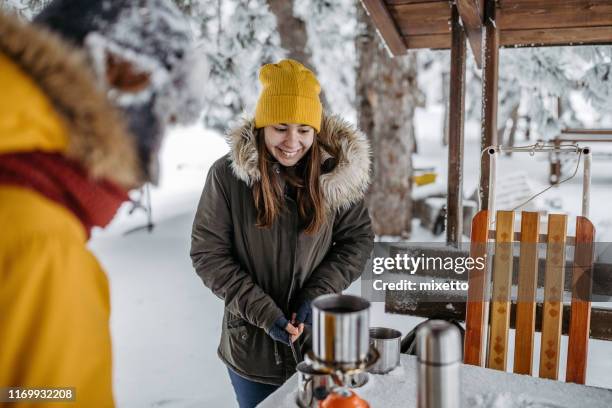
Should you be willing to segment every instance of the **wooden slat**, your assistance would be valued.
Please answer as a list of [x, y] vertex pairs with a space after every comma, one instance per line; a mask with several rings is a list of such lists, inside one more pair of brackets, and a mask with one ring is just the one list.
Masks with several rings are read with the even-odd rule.
[[[498, 133], [497, 122], [498, 98], [499, 54], [499, 32], [495, 23], [495, 3], [487, 0], [485, 14], [485, 45], [483, 59], [482, 89], [483, 101], [483, 112], [481, 136], [481, 151], [493, 145], [497, 144]], [[491, 155], [485, 153], [481, 159], [479, 191], [481, 209], [489, 208], [489, 183], [491, 175], [490, 168]]]
[[482, 68], [482, 33], [484, 14], [484, 0], [457, 0], [457, 7], [459, 11], [465, 32], [468, 38], [473, 55], [478, 68]]
[[[468, 282], [469, 286], [465, 317], [466, 327], [464, 342], [464, 363], [473, 365], [484, 366], [484, 357], [486, 333], [486, 310], [488, 307], [485, 297], [488, 287], [488, 283], [487, 266], [482, 269], [476, 267], [468, 272]], [[488, 211], [484, 210], [477, 213], [473, 219], [472, 224], [472, 233], [470, 249], [470, 256], [474, 258], [486, 256], [487, 234], [489, 222]]]
[[[466, 304], [464, 298], [454, 301], [445, 300], [444, 302], [422, 302], [415, 304], [410, 302], [405, 298], [398, 296], [398, 291], [387, 292], [386, 312], [431, 318], [464, 321], [466, 314]], [[599, 340], [612, 341], [612, 309], [600, 308], [593, 307], [591, 310], [591, 333], [590, 338]], [[562, 328], [562, 335], [569, 335], [570, 317], [570, 305], [564, 305]], [[536, 307], [536, 331], [541, 332], [542, 314], [543, 306], [539, 303]], [[515, 328], [516, 304], [514, 301], [511, 305], [510, 326], [511, 330]]]
[[[612, 136], [612, 129], [579, 129], [570, 128], [566, 129], [562, 129], [561, 134], [587, 135], [593, 135]], [[605, 139], [608, 140], [610, 139]]]
[[513, 371], [519, 374], [532, 374], [532, 369], [535, 323], [535, 299], [537, 283], [538, 248], [539, 224], [539, 212], [521, 212], [521, 238], [517, 303], [514, 362]]
[[[606, 259], [599, 259], [600, 262], [594, 262], [593, 271], [593, 299], [603, 302], [612, 302], [612, 263], [604, 261]], [[412, 252], [421, 253], [428, 257], [439, 257], [444, 258], [448, 257], [455, 259], [459, 257], [463, 258], [469, 256], [469, 248], [440, 247], [429, 244], [411, 244], [410, 249]], [[458, 274], [452, 269], [446, 270], [427, 271], [423, 271], [422, 276], [440, 279], [467, 281], [468, 277], [466, 273], [462, 274]], [[518, 284], [518, 276], [519, 256], [516, 254], [513, 261], [513, 284]], [[571, 273], [565, 273], [564, 289], [567, 294], [571, 295], [572, 287], [572, 279]], [[390, 255], [394, 256], [399, 253], [407, 253], [406, 249], [390, 244]], [[546, 266], [546, 260], [544, 256], [539, 259], [538, 270], [544, 270]], [[544, 288], [544, 274], [538, 274], [538, 288]], [[565, 267], [567, 271], [571, 271], [573, 267], [573, 260], [567, 259]], [[570, 238], [575, 239], [572, 237], [567, 237], [566, 245], [570, 247]], [[520, 241], [520, 238], [516, 239], [517, 235], [515, 232], [515, 241]], [[539, 240], [540, 244], [548, 240]], [[488, 237], [495, 240], [495, 235]]]
[[392, 55], [397, 56], [406, 54], [406, 48], [399, 31], [383, 0], [361, 0], [362, 3], [382, 37]]
[[593, 26], [612, 26], [612, 2], [606, 0], [499, 0], [497, 10], [497, 24], [500, 30], [537, 29], [570, 28], [587, 28]]
[[[546, 234], [540, 234], [538, 240], [539, 243], [548, 243], [548, 235]], [[575, 241], [575, 237], [569, 236], [567, 237], [566, 238], [566, 245], [574, 245]], [[521, 233], [519, 232], [515, 232], [514, 235], [514, 240], [516, 241], [520, 241], [521, 239]], [[495, 230], [490, 230], [489, 233], [489, 237], [490, 239], [494, 239], [495, 235]]]
[[425, 3], [436, 3], [434, 2], [441, 3], [448, 3], [448, 0], [385, 0], [386, 5], [399, 5], [406, 4]]
[[612, 26], [600, 26], [596, 27], [589, 27], [586, 29], [582, 27], [560, 28], [549, 28], [518, 30], [501, 30], [500, 35], [500, 44], [504, 47], [524, 47], [562, 45], [575, 45], [612, 44]]
[[564, 268], [565, 264], [565, 245], [567, 225], [567, 216], [559, 214], [550, 214], [548, 218], [548, 240], [546, 260], [544, 298], [539, 374], [540, 378], [558, 379], [559, 359], [563, 305]]
[[568, 135], [561, 137], [555, 137], [553, 140], [558, 143], [563, 142], [573, 142], [594, 143], [608, 143], [612, 142], [612, 138], [608, 135], [597, 134], [589, 135], [583, 134], [585, 135]]
[[571, 309], [566, 376], [566, 381], [582, 384], [586, 382], [586, 376], [588, 349], [588, 342], [590, 330], [591, 308], [590, 299], [592, 280], [593, 245], [595, 230], [593, 225], [586, 217], [577, 217], [576, 224], [576, 245], [572, 275], [573, 287]]
[[407, 49], [420, 49], [424, 48], [437, 49], [446, 49], [450, 48], [451, 44], [451, 37], [450, 33], [446, 34], [417, 35], [406, 36], [402, 36]]
[[401, 34], [405, 36], [410, 35], [450, 34], [450, 27], [451, 9], [448, 2], [430, 2], [424, 3], [393, 5], [389, 5], [389, 12], [394, 20]]
[[458, 245], [463, 235], [463, 162], [464, 140], [465, 95], [466, 67], [466, 44], [465, 35], [460, 23], [457, 6], [452, 5], [452, 37], [450, 77], [454, 79], [450, 81], [448, 126], [449, 135], [447, 187], [447, 217], [446, 240], [449, 244]]
[[507, 350], [510, 319], [510, 295], [512, 283], [513, 246], [512, 241], [514, 226], [514, 211], [497, 211], [496, 223], [495, 256], [492, 272], [493, 280], [491, 312], [491, 324], [487, 367], [499, 370], [505, 371], [507, 366]]

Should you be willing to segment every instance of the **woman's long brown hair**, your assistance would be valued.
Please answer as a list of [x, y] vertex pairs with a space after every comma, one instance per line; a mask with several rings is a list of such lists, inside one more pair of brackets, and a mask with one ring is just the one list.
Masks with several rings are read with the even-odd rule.
[[[314, 234], [325, 223], [327, 214], [323, 197], [321, 191], [319, 180], [321, 168], [320, 154], [316, 134], [313, 143], [306, 155], [302, 158], [304, 162], [303, 171], [294, 173], [284, 172], [286, 182], [296, 189], [296, 197], [300, 219], [306, 234]], [[257, 227], [270, 227], [283, 209], [284, 195], [279, 181], [274, 172], [273, 164], [275, 160], [266, 147], [264, 137], [264, 128], [256, 129], [256, 137], [258, 152], [258, 164], [261, 175], [261, 179], [253, 185], [253, 194], [257, 215]]]

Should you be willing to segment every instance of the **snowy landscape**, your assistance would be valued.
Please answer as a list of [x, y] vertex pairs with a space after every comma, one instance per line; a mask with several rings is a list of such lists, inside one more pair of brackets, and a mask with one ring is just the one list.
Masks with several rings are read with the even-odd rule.
[[[368, 133], [373, 149], [373, 179], [369, 207], [392, 215], [378, 224], [390, 230], [397, 217], [401, 232], [381, 233], [377, 240], [397, 240], [410, 229], [409, 242], [445, 242], [445, 234], [435, 235], [416, 218], [411, 220], [414, 200], [432, 196], [442, 204], [447, 191], [448, 145], [449, 91], [451, 62], [449, 51], [410, 50], [405, 57], [390, 58], [362, 2], [354, 0], [306, 0], [294, 1], [250, 0], [176, 0], [172, 2], [189, 18], [178, 25], [191, 31], [199, 46], [188, 61], [203, 60], [211, 72], [181, 83], [184, 87], [172, 102], [205, 94], [203, 111], [179, 110], [174, 102], [160, 109], [174, 120], [187, 113], [201, 116], [196, 125], [172, 129], [164, 142], [161, 154], [161, 173], [158, 185], [150, 187], [153, 228], [147, 228], [147, 212], [126, 202], [108, 228], [94, 230], [88, 246], [100, 261], [109, 277], [111, 292], [114, 395], [117, 407], [233, 407], [237, 405], [226, 367], [217, 356], [224, 304], [196, 275], [189, 256], [192, 223], [209, 167], [229, 151], [223, 135], [242, 112], [252, 112], [261, 88], [257, 78], [263, 64], [286, 58], [298, 59], [312, 69], [321, 83], [323, 106]], [[500, 143], [522, 146], [553, 138], [564, 128], [612, 128], [612, 45], [597, 46], [504, 48], [500, 52], [497, 130]], [[463, 196], [466, 201], [474, 196], [480, 177], [483, 86], [481, 69], [477, 69], [471, 48], [467, 53], [465, 91], [465, 140], [463, 162]], [[589, 218], [595, 226], [597, 242], [612, 242], [612, 143], [590, 144], [593, 154]], [[549, 213], [564, 213], [570, 216], [568, 235], [573, 235], [573, 219], [581, 212], [582, 164], [569, 156], [563, 163], [563, 182], [531, 201], [528, 208]], [[497, 182], [519, 179], [530, 197], [549, 187], [549, 159], [546, 153], [498, 155]], [[612, 389], [612, 343], [592, 339], [589, 343], [587, 385]], [[373, 302], [369, 325], [391, 327], [405, 334], [424, 319], [385, 312], [384, 302]], [[512, 394], [484, 395], [470, 404], [479, 407], [538, 407], [520, 398], [521, 381], [519, 376]], [[0, 9], [18, 12], [19, 18], [30, 19], [46, 5], [47, 0], [0, 0]], [[411, 181], [415, 169], [430, 169], [438, 176], [434, 182], [420, 187]], [[392, 378], [414, 392], [415, 379], [409, 371], [397, 370]], [[130, 29], [138, 30], [139, 14], [118, 32], [116, 40], [134, 39]], [[568, 337], [562, 337], [559, 381], [564, 381]], [[503, 372], [471, 383], [474, 389], [487, 379], [492, 388], [504, 379]], [[534, 335], [535, 376], [539, 365], [540, 334]], [[573, 389], [560, 382], [559, 401]], [[361, 295], [359, 279], [346, 292]], [[515, 341], [511, 332], [508, 354], [513, 355]], [[134, 201], [142, 199], [138, 191], [132, 191]], [[379, 188], [389, 179], [390, 191]], [[564, 401], [577, 406], [578, 397]], [[389, 396], [399, 402], [400, 394]], [[612, 307], [610, 303], [592, 306]]]
[[[141, 210], [128, 215], [129, 205], [124, 206], [115, 220], [105, 231], [96, 231], [89, 245], [102, 262], [110, 277], [112, 300], [112, 332], [113, 336], [116, 403], [121, 407], [235, 407], [234, 395], [225, 367], [217, 357], [216, 352], [220, 334], [223, 303], [204, 286], [192, 267], [189, 255], [191, 226], [208, 167], [229, 150], [223, 138], [219, 133], [196, 126], [173, 131], [164, 144], [162, 157], [163, 172], [160, 186], [152, 189], [152, 203], [155, 228], [151, 233], [143, 230], [124, 235], [126, 231], [146, 224], [146, 217]], [[445, 185], [446, 150], [440, 148], [439, 138], [443, 112], [439, 105], [428, 109], [417, 109], [415, 120], [420, 151], [414, 161], [436, 166], [440, 175], [439, 184]], [[612, 240], [612, 217], [605, 203], [612, 202], [612, 162], [594, 161], [591, 217], [598, 230], [598, 241]], [[612, 389], [612, 345], [608, 342], [590, 340], [587, 384]], [[548, 162], [545, 157], [539, 158], [524, 154], [500, 159], [498, 177], [518, 169], [529, 172], [535, 191], [547, 186]], [[577, 177], [541, 197], [541, 203], [560, 202], [563, 207], [550, 210], [577, 215], [580, 209], [581, 175], [580, 170]], [[464, 190], [467, 195], [476, 187], [478, 176], [479, 134], [478, 123], [469, 123], [466, 130]], [[396, 328], [405, 334], [419, 322], [420, 318], [384, 313], [384, 303], [372, 303], [371, 324]], [[443, 236], [434, 236], [415, 222], [412, 240], [418, 242], [440, 241]], [[539, 332], [535, 340], [534, 368], [538, 366]], [[567, 339], [564, 335], [562, 342], [562, 358], [560, 364], [564, 368]], [[360, 294], [358, 281], [347, 292]]]

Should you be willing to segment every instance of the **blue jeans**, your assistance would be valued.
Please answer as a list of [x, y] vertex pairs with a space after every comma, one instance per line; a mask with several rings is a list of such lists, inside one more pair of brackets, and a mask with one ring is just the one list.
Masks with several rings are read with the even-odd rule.
[[249, 380], [240, 376], [228, 367], [228, 371], [232, 385], [234, 389], [238, 403], [240, 408], [253, 408], [281, 386], [261, 383]]

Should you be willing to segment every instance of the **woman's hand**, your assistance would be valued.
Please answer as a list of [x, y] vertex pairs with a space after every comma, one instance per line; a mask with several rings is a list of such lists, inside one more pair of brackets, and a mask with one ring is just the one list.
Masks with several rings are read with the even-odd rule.
[[[290, 345], [290, 342], [295, 342], [303, 332], [304, 325], [300, 324], [296, 326], [290, 322], [283, 316], [277, 319], [277, 320], [267, 334], [276, 341], [282, 342], [287, 345]], [[295, 321], [295, 313], [292, 317], [292, 321]]]
[[289, 333], [291, 342], [295, 342], [300, 336], [303, 332], [304, 328], [304, 324], [302, 323], [297, 324], [296, 317], [296, 313], [292, 313], [292, 321], [286, 325], [286, 331]]
[[311, 301], [306, 300], [302, 303], [298, 309], [296, 317], [296, 321], [300, 323], [309, 324], [307, 325], [312, 325], [312, 310]]

